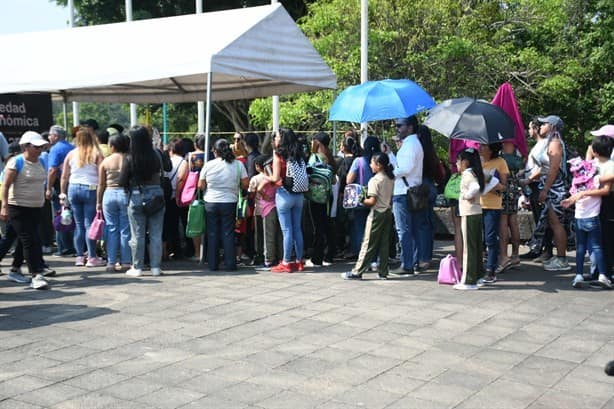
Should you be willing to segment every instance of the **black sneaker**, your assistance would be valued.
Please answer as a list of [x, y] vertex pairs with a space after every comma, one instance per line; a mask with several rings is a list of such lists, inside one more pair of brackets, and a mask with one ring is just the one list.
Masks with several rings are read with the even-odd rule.
[[525, 260], [532, 260], [540, 256], [540, 253], [532, 250], [528, 252], [520, 255], [519, 258]]
[[48, 267], [44, 267], [41, 271], [37, 272], [45, 277], [52, 277], [56, 275], [56, 271]]
[[341, 274], [341, 277], [345, 280], [362, 280], [362, 275], [358, 274], [354, 274], [350, 271], [351, 272], [346, 272]]
[[395, 275], [401, 277], [408, 277], [416, 275], [413, 268], [407, 269], [400, 267], [390, 271], [390, 274]]
[[483, 282], [488, 284], [493, 283], [495, 283], [497, 280], [496, 275], [492, 273], [488, 273], [483, 279]]

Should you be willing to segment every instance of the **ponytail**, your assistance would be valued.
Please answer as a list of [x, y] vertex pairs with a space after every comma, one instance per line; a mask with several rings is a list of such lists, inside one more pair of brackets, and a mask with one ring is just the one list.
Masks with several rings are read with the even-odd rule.
[[379, 152], [373, 154], [372, 159], [374, 161], [382, 167], [387, 177], [393, 180], [394, 180], [395, 177], [393, 171], [393, 167], [391, 163], [387, 154]]
[[225, 139], [218, 139], [215, 143], [213, 149], [217, 156], [221, 158], [226, 162], [231, 163], [235, 158], [235, 157], [229, 144]]

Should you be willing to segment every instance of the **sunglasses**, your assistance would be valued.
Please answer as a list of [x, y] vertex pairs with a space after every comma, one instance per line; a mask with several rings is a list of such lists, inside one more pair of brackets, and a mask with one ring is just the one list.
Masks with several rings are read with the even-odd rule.
[[394, 127], [399, 128], [404, 126], [407, 124], [400, 124], [398, 123], [394, 125], [396, 126]]

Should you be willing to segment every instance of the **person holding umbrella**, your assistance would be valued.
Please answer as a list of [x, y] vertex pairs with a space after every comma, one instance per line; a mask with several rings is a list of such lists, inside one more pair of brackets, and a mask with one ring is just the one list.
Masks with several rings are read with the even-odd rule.
[[407, 198], [408, 189], [422, 184], [422, 166], [424, 155], [423, 149], [417, 135], [418, 121], [414, 115], [406, 118], [400, 118], [396, 120], [397, 139], [400, 144], [399, 150], [393, 160], [394, 172], [393, 211], [398, 238], [401, 248], [401, 266], [390, 273], [405, 276], [414, 275], [414, 267], [417, 261], [415, 256], [416, 238], [418, 234], [418, 226], [414, 219], [415, 217], [409, 209]]

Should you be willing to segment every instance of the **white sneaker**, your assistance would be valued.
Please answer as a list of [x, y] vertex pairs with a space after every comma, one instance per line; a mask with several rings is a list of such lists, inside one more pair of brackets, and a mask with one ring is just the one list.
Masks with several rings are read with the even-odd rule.
[[567, 271], [571, 269], [571, 267], [566, 259], [561, 258], [557, 257], [554, 257], [544, 263], [544, 270], [549, 271]]
[[480, 288], [486, 285], [486, 284], [483, 278], [482, 278], [478, 279], [478, 280], [476, 284], [477, 287]]
[[136, 269], [133, 267], [132, 267], [128, 270], [127, 270], [125, 274], [132, 277], [140, 277], [142, 274], [142, 270], [140, 269]]
[[597, 284], [603, 288], [606, 289], [610, 289], [612, 288], [612, 284], [610, 280], [603, 274], [599, 274], [598, 280], [597, 280], [596, 284]]
[[457, 283], [459, 284], [456, 284], [452, 287], [456, 290], [478, 290], [478, 286], [476, 285], [467, 284]]
[[370, 270], [373, 272], [377, 272], [379, 267], [379, 263], [377, 262], [372, 262], [370, 265]]
[[331, 262], [323, 261], [322, 266], [326, 267], [331, 266], [332, 266], [333, 263]]
[[31, 289], [38, 289], [40, 290], [48, 288], [48, 282], [47, 282], [42, 274], [37, 274], [36, 276], [32, 278], [30, 285]]
[[162, 275], [161, 269], [159, 268], [151, 268], [151, 272], [152, 276], [158, 276]]
[[320, 264], [314, 264], [311, 260], [307, 260], [305, 263], [305, 267], [310, 268], [320, 268], [324, 265]]
[[572, 287], [577, 289], [582, 288], [584, 280], [584, 279], [583, 275], [579, 274], [577, 274], [574, 278], [572, 282]]

